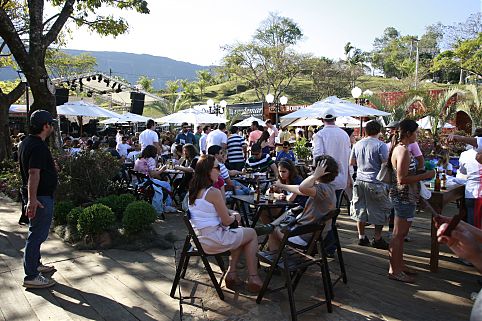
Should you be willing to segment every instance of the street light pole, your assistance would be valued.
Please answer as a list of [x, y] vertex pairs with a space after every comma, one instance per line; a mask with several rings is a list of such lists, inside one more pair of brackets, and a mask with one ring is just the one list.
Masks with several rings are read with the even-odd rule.
[[212, 114], [216, 114], [216, 116], [219, 116], [219, 114], [223, 114], [227, 105], [227, 102], [224, 100], [220, 101], [219, 105], [214, 103], [214, 100], [212, 99], [208, 99], [207, 101], [207, 105], [209, 108], [209, 113]]
[[275, 103], [274, 102], [275, 97], [271, 94], [267, 94], [265, 98], [270, 107], [274, 104], [275, 110], [275, 124], [278, 128], [279, 122], [279, 116], [280, 106], [285, 105], [287, 104], [288, 98], [285, 96], [280, 97], [279, 99], [280, 100]]

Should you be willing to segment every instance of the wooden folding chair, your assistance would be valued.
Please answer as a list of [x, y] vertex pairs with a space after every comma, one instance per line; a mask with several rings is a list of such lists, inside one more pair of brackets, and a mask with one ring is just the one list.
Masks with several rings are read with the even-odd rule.
[[[225, 252], [216, 254], [209, 254], [205, 253], [193, 228], [189, 219], [190, 215], [188, 210], [183, 216], [183, 220], [187, 228], [188, 232], [182, 250], [179, 261], [176, 267], [176, 274], [171, 289], [170, 296], [174, 298], [175, 292], [181, 278], [184, 278], [188, 267], [189, 259], [193, 256], [200, 257], [209, 276], [213, 284], [220, 299], [224, 301], [224, 295], [221, 289], [221, 282], [227, 271], [222, 256], [226, 256], [230, 254], [229, 252]], [[219, 281], [217, 279], [208, 260], [208, 257], [214, 257], [216, 261], [223, 273]]]
[[[277, 267], [281, 270], [285, 279], [285, 286], [272, 290], [272, 292], [286, 288], [288, 293], [292, 321], [297, 321], [297, 315], [320, 306], [326, 303], [328, 312], [332, 313], [331, 290], [329, 272], [326, 254], [320, 241], [320, 236], [325, 228], [325, 224], [313, 224], [302, 226], [295, 226], [282, 231], [284, 235], [278, 251], [264, 251], [258, 252], [258, 258], [263, 262], [269, 264], [269, 270], [256, 301], [259, 304], [266, 292], [274, 271]], [[314, 304], [296, 311], [294, 292], [298, 283], [308, 267], [317, 264], [320, 268], [325, 296], [325, 300]], [[305, 250], [300, 249], [294, 246], [289, 243], [289, 237], [311, 234], [311, 240]], [[323, 254], [316, 257], [314, 256], [316, 251]]]

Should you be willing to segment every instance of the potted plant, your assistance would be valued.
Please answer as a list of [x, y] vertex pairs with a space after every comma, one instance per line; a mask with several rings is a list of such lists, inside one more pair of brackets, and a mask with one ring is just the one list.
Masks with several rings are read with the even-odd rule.
[[311, 155], [311, 150], [310, 148], [306, 146], [307, 142], [306, 138], [304, 137], [295, 142], [293, 150], [299, 162], [306, 162], [309, 158]]

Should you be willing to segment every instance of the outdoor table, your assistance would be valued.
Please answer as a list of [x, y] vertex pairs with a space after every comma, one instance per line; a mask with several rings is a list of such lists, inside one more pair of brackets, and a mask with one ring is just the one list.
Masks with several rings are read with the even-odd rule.
[[[254, 195], [232, 195], [231, 197], [235, 200], [243, 216], [244, 226], [249, 226], [254, 228], [258, 220], [261, 213], [262, 209], [267, 209], [269, 215], [271, 216], [271, 210], [275, 208], [279, 208], [294, 207], [298, 205], [297, 203], [289, 202], [285, 200], [276, 200], [272, 203], [268, 202], [267, 198], [262, 196], [259, 203], [255, 203], [254, 199]], [[250, 226], [249, 221], [248, 214], [245, 209], [240, 203], [245, 203], [250, 205], [254, 205], [256, 209], [253, 218]]]
[[167, 169], [162, 173], [165, 174], [167, 176], [172, 187], [174, 181], [178, 174], [179, 175], [183, 175], [184, 173], [183, 171], [171, 169]]
[[268, 184], [273, 182], [277, 180], [274, 178], [268, 178], [267, 180], [266, 176], [253, 177], [253, 178], [245, 176], [246, 175], [238, 175], [233, 178], [244, 185], [253, 187], [255, 190], [258, 184], [261, 186], [266, 187], [260, 192], [264, 194], [266, 192]]
[[[433, 208], [437, 214], [441, 215], [445, 206], [449, 203], [460, 199], [459, 215], [464, 219], [466, 211], [465, 204], [465, 185], [454, 185], [456, 186], [447, 187], [447, 190], [442, 190], [439, 192], [432, 191], [431, 189], [432, 195], [428, 202]], [[439, 250], [439, 244], [437, 240], [437, 229], [434, 222], [433, 217], [435, 213], [432, 213], [431, 226], [431, 244], [430, 267], [430, 272], [437, 272], [438, 268]]]

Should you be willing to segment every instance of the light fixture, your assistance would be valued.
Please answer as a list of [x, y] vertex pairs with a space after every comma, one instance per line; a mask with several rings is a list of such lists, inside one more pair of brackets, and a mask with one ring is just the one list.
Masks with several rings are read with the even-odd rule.
[[96, 80], [96, 75], [93, 75], [92, 78], [92, 80]]
[[361, 96], [362, 92], [362, 90], [358, 87], [354, 87], [351, 91], [352, 97], [356, 99], [357, 99]]
[[265, 98], [267, 103], [272, 104], [274, 101], [274, 95], [270, 94], [267, 94]]
[[212, 99], [208, 99], [207, 102], [207, 106], [209, 107], [213, 107], [214, 105], [214, 100]]
[[282, 96], [280, 99], [281, 106], [282, 105], [286, 105], [288, 101], [288, 98], [286, 96]]
[[98, 82], [101, 82], [102, 79], [102, 75], [98, 75]]
[[226, 108], [227, 104], [228, 103], [224, 100], [221, 100], [219, 105], [221, 106], [219, 107]]
[[114, 89], [114, 87], [115, 87], [117, 83], [115, 82], [114, 82], [111, 88]]
[[87, 81], [91, 81], [91, 80], [90, 76], [86, 78]]

